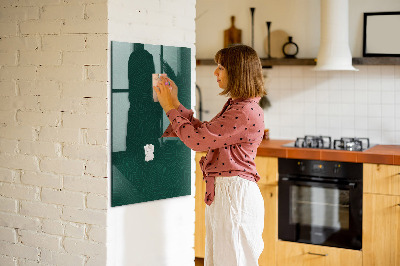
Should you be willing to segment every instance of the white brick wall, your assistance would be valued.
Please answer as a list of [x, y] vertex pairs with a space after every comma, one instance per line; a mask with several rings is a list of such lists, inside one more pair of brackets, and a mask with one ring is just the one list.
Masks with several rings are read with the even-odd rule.
[[107, 73], [108, 57], [107, 0], [82, 0], [78, 1], [54, 0], [1, 0], [0, 5], [0, 211], [0, 265], [106, 265], [106, 246], [107, 178], [107, 137]]
[[66, 236], [75, 238], [82, 239], [85, 237], [85, 226], [84, 224], [74, 223], [69, 223], [65, 225], [65, 234]]
[[62, 266], [79, 265], [84, 265], [86, 259], [84, 256], [72, 253], [62, 252], [58, 252], [45, 249], [42, 249], [41, 256], [42, 262], [45, 263], [52, 265]]
[[[52, 235], [63, 235], [64, 233], [64, 222], [58, 219], [55, 220], [51, 219], [43, 219], [42, 222], [42, 231], [45, 233]], [[66, 232], [65, 235], [67, 235]]]
[[17, 237], [16, 230], [11, 228], [4, 227], [0, 227], [0, 240], [9, 242], [14, 243], [18, 242], [17, 241]]
[[[113, 34], [113, 40], [192, 47], [192, 69], [193, 86], [195, 81], [194, 38], [195, 0], [112, 2], [105, 0], [21, 0], [1, 0], [0, 8], [0, 117], [0, 265], [105, 265], [107, 253], [106, 246], [110, 244], [106, 237], [108, 200], [109, 196], [107, 174], [108, 117], [108, 56], [109, 32]], [[156, 258], [156, 266], [161, 262], [167, 265], [190, 265], [193, 261], [194, 250], [185, 243], [193, 243], [194, 203], [193, 196], [149, 204], [154, 212], [175, 210], [165, 222], [161, 220], [159, 226], [164, 227], [167, 221], [166, 232], [175, 232], [183, 227], [189, 239], [182, 239], [185, 246], [173, 245], [173, 251], [168, 244], [158, 247], [167, 260]], [[124, 11], [121, 19], [115, 15], [112, 23], [108, 21], [108, 10]], [[139, 208], [127, 213], [133, 217], [148, 215]], [[173, 219], [185, 220], [185, 226], [173, 226]], [[137, 262], [147, 258], [131, 254], [137, 256]], [[172, 257], [178, 251], [182, 256]]]

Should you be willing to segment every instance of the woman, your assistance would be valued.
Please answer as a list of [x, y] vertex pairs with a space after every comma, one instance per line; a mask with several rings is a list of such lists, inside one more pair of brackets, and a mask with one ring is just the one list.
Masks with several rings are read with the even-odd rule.
[[264, 225], [264, 205], [262, 196], [256, 183], [260, 178], [254, 162], [257, 150], [263, 138], [264, 128], [264, 117], [262, 108], [258, 104], [260, 98], [266, 94], [263, 83], [262, 68], [259, 58], [253, 49], [244, 45], [235, 45], [218, 51], [215, 56], [215, 61], [218, 65], [214, 73], [220, 88], [224, 90], [219, 95], [226, 95], [230, 97], [221, 111], [210, 121], [203, 122], [193, 117], [193, 111], [187, 109], [180, 104], [177, 97], [177, 89], [173, 81], [167, 78], [161, 78], [158, 86], [153, 88], [156, 92], [160, 103], [171, 123], [162, 137], [178, 137], [190, 148], [196, 151], [208, 151], [206, 156], [201, 158], [200, 165], [206, 185], [205, 203], [207, 204], [205, 216], [206, 222], [206, 240], [205, 265], [226, 266], [235, 266], [258, 265], [258, 259], [263, 249], [262, 233]]

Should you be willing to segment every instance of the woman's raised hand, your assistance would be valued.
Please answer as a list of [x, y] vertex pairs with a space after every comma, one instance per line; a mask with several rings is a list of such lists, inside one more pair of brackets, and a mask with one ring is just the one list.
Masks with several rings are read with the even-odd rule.
[[174, 81], [167, 77], [165, 77], [166, 81], [169, 82], [170, 86], [172, 87], [171, 92], [171, 96], [173, 104], [176, 107], [174, 108], [178, 108], [180, 104], [179, 100], [178, 99], [178, 88]]
[[158, 81], [157, 86], [153, 87], [153, 89], [156, 93], [160, 103], [166, 114], [169, 110], [173, 109], [176, 109], [174, 105], [172, 93], [173, 88], [171, 88], [171, 84], [167, 79], [166, 77], [160, 77]]

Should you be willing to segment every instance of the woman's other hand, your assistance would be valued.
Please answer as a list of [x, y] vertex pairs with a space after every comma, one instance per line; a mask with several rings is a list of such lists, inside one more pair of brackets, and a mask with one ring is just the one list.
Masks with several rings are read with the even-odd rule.
[[164, 110], [166, 114], [170, 109], [175, 109], [173, 98], [171, 90], [172, 90], [171, 87], [170, 83], [167, 78], [163, 77], [160, 77], [156, 87], [153, 87], [153, 89], [156, 93], [160, 104]]

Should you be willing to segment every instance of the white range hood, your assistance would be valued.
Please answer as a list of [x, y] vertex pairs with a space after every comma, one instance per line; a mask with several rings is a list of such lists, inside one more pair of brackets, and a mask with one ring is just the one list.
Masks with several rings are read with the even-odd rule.
[[348, 39], [349, 31], [349, 15], [348, 0], [321, 0], [321, 31], [320, 46], [317, 60], [317, 64], [314, 70], [319, 71], [342, 70], [359, 71], [352, 66], [352, 57], [349, 46], [349, 37]]

